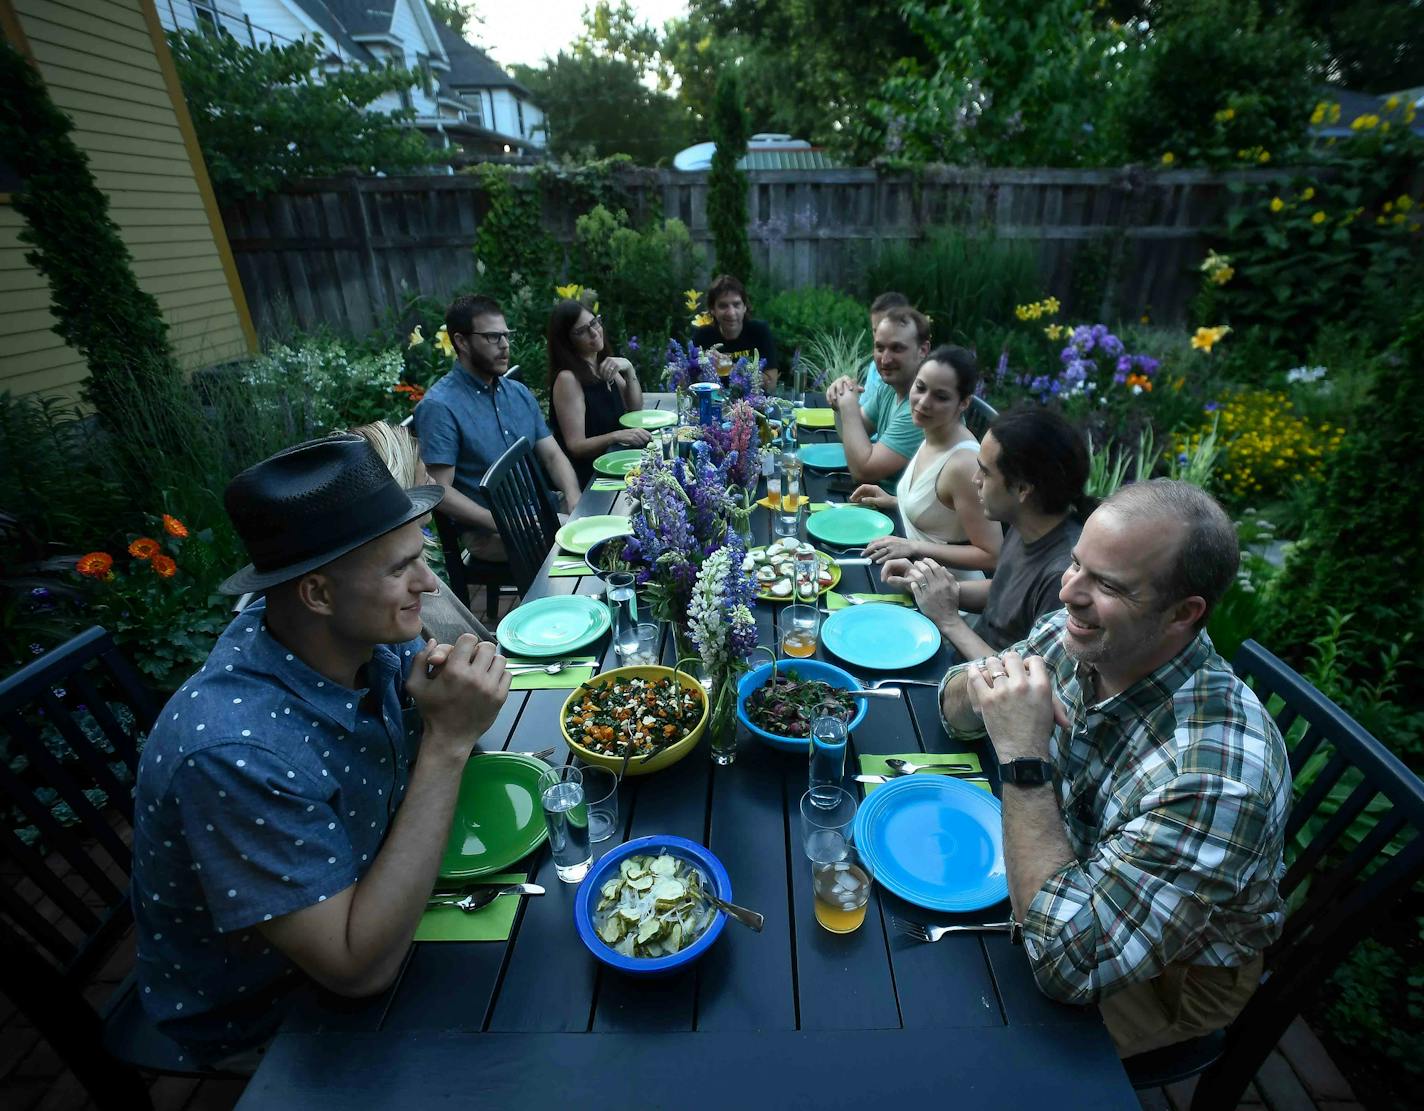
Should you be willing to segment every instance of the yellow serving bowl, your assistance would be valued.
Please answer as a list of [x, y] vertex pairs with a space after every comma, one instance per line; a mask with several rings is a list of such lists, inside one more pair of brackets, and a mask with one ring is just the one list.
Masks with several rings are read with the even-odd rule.
[[567, 725], [569, 715], [588, 687], [599, 687], [623, 678], [657, 679], [674, 676], [685, 689], [695, 692], [700, 698], [703, 711], [688, 736], [648, 757], [635, 756], [629, 761], [626, 776], [649, 775], [673, 765], [694, 749], [705, 732], [710, 709], [706, 692], [698, 680], [686, 672], [680, 672], [670, 667], [658, 665], [634, 665], [614, 669], [600, 674], [570, 693], [560, 712], [560, 728], [569, 749], [587, 763], [606, 768], [617, 773], [623, 764], [623, 757], [605, 755], [591, 751], [572, 737]]

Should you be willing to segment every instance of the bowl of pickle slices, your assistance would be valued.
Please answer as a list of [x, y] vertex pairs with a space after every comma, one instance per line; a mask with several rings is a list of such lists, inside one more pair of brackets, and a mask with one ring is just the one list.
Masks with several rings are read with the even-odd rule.
[[725, 901], [731, 901], [731, 882], [720, 860], [705, 847], [687, 839], [669, 835], [638, 838], [607, 851], [580, 885], [575, 900], [575, 926], [582, 941], [596, 959], [630, 975], [662, 975], [677, 971], [699, 958], [720, 937], [727, 915], [702, 897], [706, 891]]

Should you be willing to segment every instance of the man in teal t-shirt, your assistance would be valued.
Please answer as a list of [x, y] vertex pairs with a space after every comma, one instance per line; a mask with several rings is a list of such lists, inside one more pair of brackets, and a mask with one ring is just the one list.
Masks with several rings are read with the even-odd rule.
[[929, 349], [929, 320], [912, 308], [900, 308], [887, 311], [875, 329], [875, 368], [863, 388], [847, 376], [837, 380], [826, 391], [827, 402], [835, 411], [837, 428], [846, 452], [848, 470], [857, 483], [877, 482], [890, 489], [923, 441], [923, 432], [914, 424], [908, 395], [915, 376]]

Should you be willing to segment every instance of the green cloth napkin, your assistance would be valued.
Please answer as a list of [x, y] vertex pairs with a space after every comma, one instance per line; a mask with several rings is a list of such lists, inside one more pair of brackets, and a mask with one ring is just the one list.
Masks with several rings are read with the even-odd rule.
[[[427, 908], [418, 925], [414, 937], [414, 941], [503, 941], [508, 939], [520, 903], [524, 896], [507, 895], [497, 898], [489, 905], [477, 911], [467, 912], [452, 906]], [[526, 871], [484, 876], [479, 879], [479, 884], [521, 883], [527, 879]], [[448, 885], [449, 890], [456, 890], [460, 886], [457, 881]]]
[[[892, 604], [915, 608], [915, 603], [909, 595], [899, 594], [866, 592], [852, 594], [848, 597], [864, 599], [868, 602], [882, 604]], [[847, 597], [833, 591], [828, 591], [824, 596], [826, 601], [827, 609], [833, 611], [845, 608], [852, 604]]]
[[[982, 773], [982, 765], [978, 756], [973, 753], [935, 753], [912, 752], [908, 753], [878, 755], [864, 754], [859, 756], [860, 774], [881, 775], [891, 775], [887, 760], [892, 759], [902, 759], [916, 763], [958, 763], [969, 764], [974, 771], [965, 775]], [[949, 772], [934, 771], [913, 773], [917, 775], [949, 775], [954, 778], [964, 778]], [[867, 795], [879, 788], [880, 784], [861, 784]], [[988, 782], [972, 782], [971, 785], [992, 793]]]
[[619, 491], [626, 489], [626, 479], [604, 478], [598, 478], [593, 481], [590, 490], [602, 492]]
[[[549, 573], [549, 577], [572, 577], [589, 575], [591, 573], [586, 564], [581, 562], [576, 566], [570, 566], [562, 569], [555, 564]], [[558, 559], [568, 559], [571, 557], [566, 556], [562, 556]]]
[[[579, 665], [567, 667], [556, 674], [549, 674], [543, 671], [534, 671], [513, 677], [510, 690], [574, 689], [592, 677], [597, 662], [591, 657], [581, 657]], [[534, 664], [548, 661], [516, 659], [512, 658], [507, 661], [511, 664]]]
[[810, 502], [808, 508], [808, 512], [813, 513], [821, 511], [830, 507], [831, 503], [827, 502]]

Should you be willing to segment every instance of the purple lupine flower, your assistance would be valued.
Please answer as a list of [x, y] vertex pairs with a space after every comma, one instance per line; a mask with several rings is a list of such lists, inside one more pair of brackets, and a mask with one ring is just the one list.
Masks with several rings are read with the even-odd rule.
[[637, 353], [640, 349], [639, 338], [635, 335], [629, 337], [626, 343], [626, 350], [631, 354]]
[[1008, 352], [1006, 348], [1001, 351], [995, 372], [996, 377], [1001, 377], [1007, 374], [1009, 368], [1008, 357]]
[[1212, 413], [1217, 411], [1219, 407], [1219, 403], [1214, 400], [1207, 402], [1204, 407], [1204, 411], [1208, 413]]

